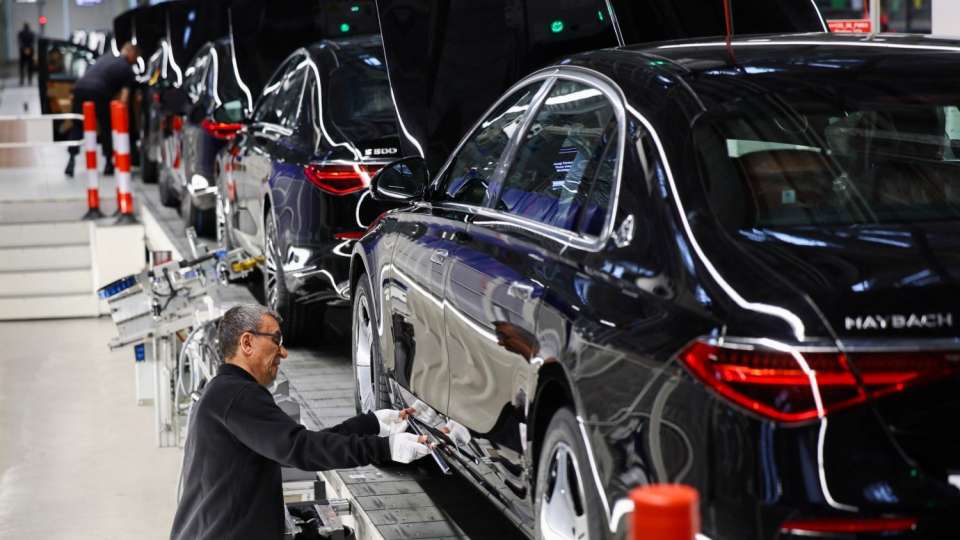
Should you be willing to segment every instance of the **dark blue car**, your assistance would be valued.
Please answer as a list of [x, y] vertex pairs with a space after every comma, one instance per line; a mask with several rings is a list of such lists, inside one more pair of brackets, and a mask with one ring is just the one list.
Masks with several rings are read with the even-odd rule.
[[218, 237], [223, 247], [242, 247], [253, 256], [264, 255], [264, 291], [267, 303], [284, 316], [283, 332], [290, 340], [319, 334], [327, 305], [344, 303], [349, 290], [347, 278], [352, 243], [364, 233], [369, 223], [389, 207], [370, 198], [368, 187], [373, 172], [398, 156], [397, 124], [379, 36], [327, 40], [290, 54], [266, 85], [245, 127], [218, 156], [216, 178], [218, 193]]

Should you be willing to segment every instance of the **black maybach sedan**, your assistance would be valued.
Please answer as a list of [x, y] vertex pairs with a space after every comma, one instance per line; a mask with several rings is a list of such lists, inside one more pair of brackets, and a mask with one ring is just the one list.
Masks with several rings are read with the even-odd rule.
[[624, 519], [611, 520], [614, 504], [636, 485], [670, 482], [692, 485], [700, 491], [703, 534], [715, 540], [827, 537], [955, 538], [960, 522], [960, 316], [955, 310], [960, 283], [960, 42], [914, 36], [805, 34], [680, 41], [591, 52], [568, 57], [514, 85], [479, 121], [432, 179], [421, 157], [406, 158], [382, 169], [371, 182], [373, 196], [408, 205], [380, 217], [354, 247], [352, 265], [354, 365], [359, 409], [417, 405], [422, 427], [442, 444], [441, 459], [476, 483], [527, 533], [537, 538], [623, 538]]
[[347, 303], [350, 249], [376, 217], [392, 207], [370, 198], [368, 186], [372, 174], [399, 154], [396, 121], [380, 36], [360, 36], [328, 40], [297, 50], [284, 61], [267, 84], [246, 124], [217, 157], [216, 173], [218, 238], [223, 248], [241, 247], [254, 256], [265, 256], [263, 268], [265, 302], [283, 315], [282, 331], [289, 339], [305, 341], [319, 338], [327, 305]]

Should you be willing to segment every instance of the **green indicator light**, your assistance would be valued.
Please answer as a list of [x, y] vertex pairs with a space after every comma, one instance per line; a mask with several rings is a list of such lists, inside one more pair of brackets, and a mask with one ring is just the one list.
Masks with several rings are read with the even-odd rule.
[[359, 12], [359, 6], [352, 6], [351, 9], [352, 12]]
[[559, 33], [563, 31], [564, 27], [564, 23], [562, 21], [556, 20], [558, 21], [553, 21], [551, 24], [551, 31], [554, 33]]
[[602, 22], [604, 19], [602, 11], [598, 11], [598, 17], [600, 22]]
[[910, 472], [911, 477], [917, 477], [918, 473], [919, 472], [915, 469], [912, 469]]
[[351, 28], [349, 24], [345, 23], [344, 23], [340, 25], [340, 31], [343, 33], [349, 32]]

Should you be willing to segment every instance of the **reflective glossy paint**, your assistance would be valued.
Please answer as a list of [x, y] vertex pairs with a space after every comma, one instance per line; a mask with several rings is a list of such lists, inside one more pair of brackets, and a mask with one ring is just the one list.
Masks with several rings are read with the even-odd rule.
[[353, 69], [358, 63], [383, 73], [381, 41], [374, 35], [321, 42], [290, 54], [266, 84], [248, 123], [219, 155], [217, 180], [229, 244], [242, 247], [255, 256], [263, 253], [268, 240], [265, 235], [266, 219], [276, 219], [279, 269], [292, 296], [305, 303], [344, 303], [351, 245], [374, 219], [390, 207], [369, 198], [369, 177], [386, 159], [380, 152], [397, 147], [395, 120], [389, 103], [390, 118], [369, 116], [379, 110], [376, 100], [365, 100], [356, 117], [362, 121], [362, 128], [351, 131], [336, 100], [349, 93], [368, 98], [378, 96], [355, 71], [345, 78], [340, 69]]
[[[777, 156], [791, 136], [814, 137], [812, 112], [807, 125], [768, 121], [782, 139], [764, 139], [758, 122], [755, 150], [727, 138], [708, 162], [701, 154], [713, 142], [693, 135], [706, 114], [764, 102], [780, 92], [845, 90], [845, 110], [912, 110], [932, 102], [945, 109], [944, 134], [880, 128], [875, 165], [884, 168], [891, 149], [950, 172], [958, 164], [952, 151], [960, 94], [953, 74], [960, 65], [960, 42], [913, 36], [856, 37], [815, 34], [672, 42], [586, 53], [565, 58], [530, 79], [557, 77], [551, 92], [574, 83], [588, 87], [569, 94], [539, 94], [518, 119], [501, 126], [497, 105], [480, 117], [476, 132], [451, 148], [425, 199], [380, 217], [354, 247], [351, 276], [369, 275], [374, 331], [398, 405], [425, 400], [433, 426], [460, 424], [471, 440], [447, 453], [448, 462], [499, 503], [526, 533], [539, 535], [535, 501], [549, 489], [535, 476], [543, 459], [577, 464], [587, 509], [573, 526], [594, 536], [623, 537], [624, 523], [608, 523], [614, 503], [636, 485], [660, 482], [686, 483], [700, 490], [704, 536], [732, 540], [827, 536], [841, 532], [852, 538], [874, 538], [879, 530], [901, 538], [950, 538], [958, 525], [960, 458], [960, 377], [953, 368], [960, 359], [960, 332], [952, 302], [958, 293], [957, 213], [949, 190], [940, 190], [935, 213], [919, 219], [884, 220], [877, 212], [864, 224], [730, 226], [720, 197], [709, 192], [712, 172], [748, 153]], [[574, 411], [583, 452], [567, 441], [556, 442], [545, 428], [566, 409]], [[782, 205], [798, 209], [827, 208], [802, 199], [804, 183], [776, 191]], [[921, 89], [897, 99], [870, 100], [873, 81]], [[944, 148], [937, 156], [911, 155], [910, 143], [930, 138]], [[896, 182], [947, 182], [939, 175], [904, 175]], [[845, 150], [825, 141], [815, 151], [840, 160]], [[453, 201], [447, 188], [479, 178], [470, 189]], [[479, 148], [497, 152], [497, 163], [476, 165]], [[587, 121], [602, 111], [615, 127], [595, 128]], [[905, 188], [897, 205], [917, 204]], [[564, 222], [564, 211], [583, 216]], [[838, 190], [856, 184], [840, 178]], [[684, 350], [699, 356], [680, 362]], [[761, 166], [749, 174], [774, 174]], [[580, 113], [578, 124], [561, 120]]]

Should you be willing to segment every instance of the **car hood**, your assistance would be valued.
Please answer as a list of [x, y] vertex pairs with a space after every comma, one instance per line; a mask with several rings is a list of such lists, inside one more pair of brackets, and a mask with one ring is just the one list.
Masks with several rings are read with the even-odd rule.
[[957, 222], [922, 223], [836, 228], [794, 228], [787, 230], [739, 231], [731, 234], [746, 257], [728, 259], [727, 267], [717, 270], [726, 275], [737, 275], [739, 271], [732, 262], [745, 263], [768, 272], [787, 287], [759, 287], [752, 290], [766, 301], [775, 304], [787, 297], [805, 296], [819, 314], [819, 318], [842, 340], [863, 338], [887, 340], [945, 338], [955, 338], [960, 328], [960, 314], [956, 300], [960, 295], [960, 239]]
[[[603, 48], [668, 40], [726, 35], [723, 3], [715, 0], [579, 0], [558, 3], [554, 0], [491, 0], [484, 2], [449, 2], [438, 0], [406, 0], [402, 2], [379, 0], [377, 6], [392, 90], [403, 133], [403, 154], [424, 156], [432, 175], [438, 171], [456, 145], [481, 115], [513, 84], [532, 71], [568, 55]], [[827, 30], [814, 3], [791, 0], [732, 0], [733, 26], [737, 34], [808, 32], [822, 32]]]

